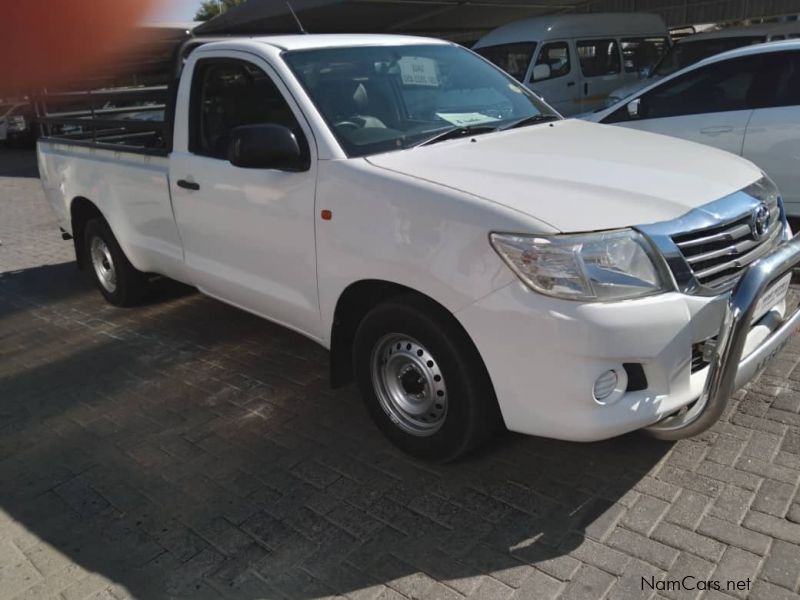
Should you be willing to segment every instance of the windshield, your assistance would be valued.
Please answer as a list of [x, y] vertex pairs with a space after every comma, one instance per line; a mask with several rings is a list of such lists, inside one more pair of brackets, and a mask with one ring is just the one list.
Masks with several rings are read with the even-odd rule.
[[752, 44], [765, 42], [765, 36], [742, 36], [740, 37], [719, 38], [693, 41], [683, 41], [674, 45], [655, 67], [651, 76], [666, 76], [706, 58], [723, 52]]
[[331, 48], [287, 52], [283, 56], [304, 87], [349, 156], [361, 156], [416, 146], [445, 131], [474, 129], [483, 132], [539, 115], [550, 116], [556, 114], [517, 82], [468, 50], [456, 46], [427, 44], [398, 46]]

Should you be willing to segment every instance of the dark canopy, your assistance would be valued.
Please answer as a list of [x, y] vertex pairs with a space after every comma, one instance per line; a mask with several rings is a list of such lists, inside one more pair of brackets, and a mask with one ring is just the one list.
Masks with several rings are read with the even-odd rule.
[[[800, 12], [800, 1], [794, 0], [289, 0], [306, 29], [312, 33], [404, 33], [428, 35], [458, 40], [475, 39], [490, 29], [515, 20], [547, 14], [578, 12], [651, 12], [662, 15], [668, 26], [725, 21]], [[202, 25], [195, 30], [196, 35], [262, 34], [297, 32], [297, 26], [288, 9], [285, 0], [249, 0], [243, 4]]]

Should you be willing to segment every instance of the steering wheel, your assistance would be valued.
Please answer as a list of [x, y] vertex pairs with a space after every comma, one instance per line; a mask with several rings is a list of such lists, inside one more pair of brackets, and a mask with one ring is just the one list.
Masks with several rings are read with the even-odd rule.
[[334, 124], [334, 128], [338, 129], [341, 128], [346, 128], [349, 130], [357, 130], [362, 127], [356, 123], [352, 121], [344, 120], [346, 121], [341, 121]]

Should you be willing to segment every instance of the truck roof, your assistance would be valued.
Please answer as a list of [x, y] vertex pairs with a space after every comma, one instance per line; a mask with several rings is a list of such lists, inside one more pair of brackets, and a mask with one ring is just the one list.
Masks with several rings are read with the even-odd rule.
[[228, 40], [213, 42], [206, 46], [218, 47], [244, 40], [271, 45], [285, 51], [360, 46], [388, 46], [426, 44], [451, 44], [451, 42], [426, 37], [382, 34], [289, 34], [285, 35], [254, 36], [250, 37], [232, 37]]

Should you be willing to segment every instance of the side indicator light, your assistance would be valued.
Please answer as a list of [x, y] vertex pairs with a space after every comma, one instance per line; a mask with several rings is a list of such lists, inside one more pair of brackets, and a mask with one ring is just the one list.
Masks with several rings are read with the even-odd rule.
[[325, 209], [321, 211], [321, 216], [322, 220], [330, 221], [332, 218], [332, 212], [329, 210]]

